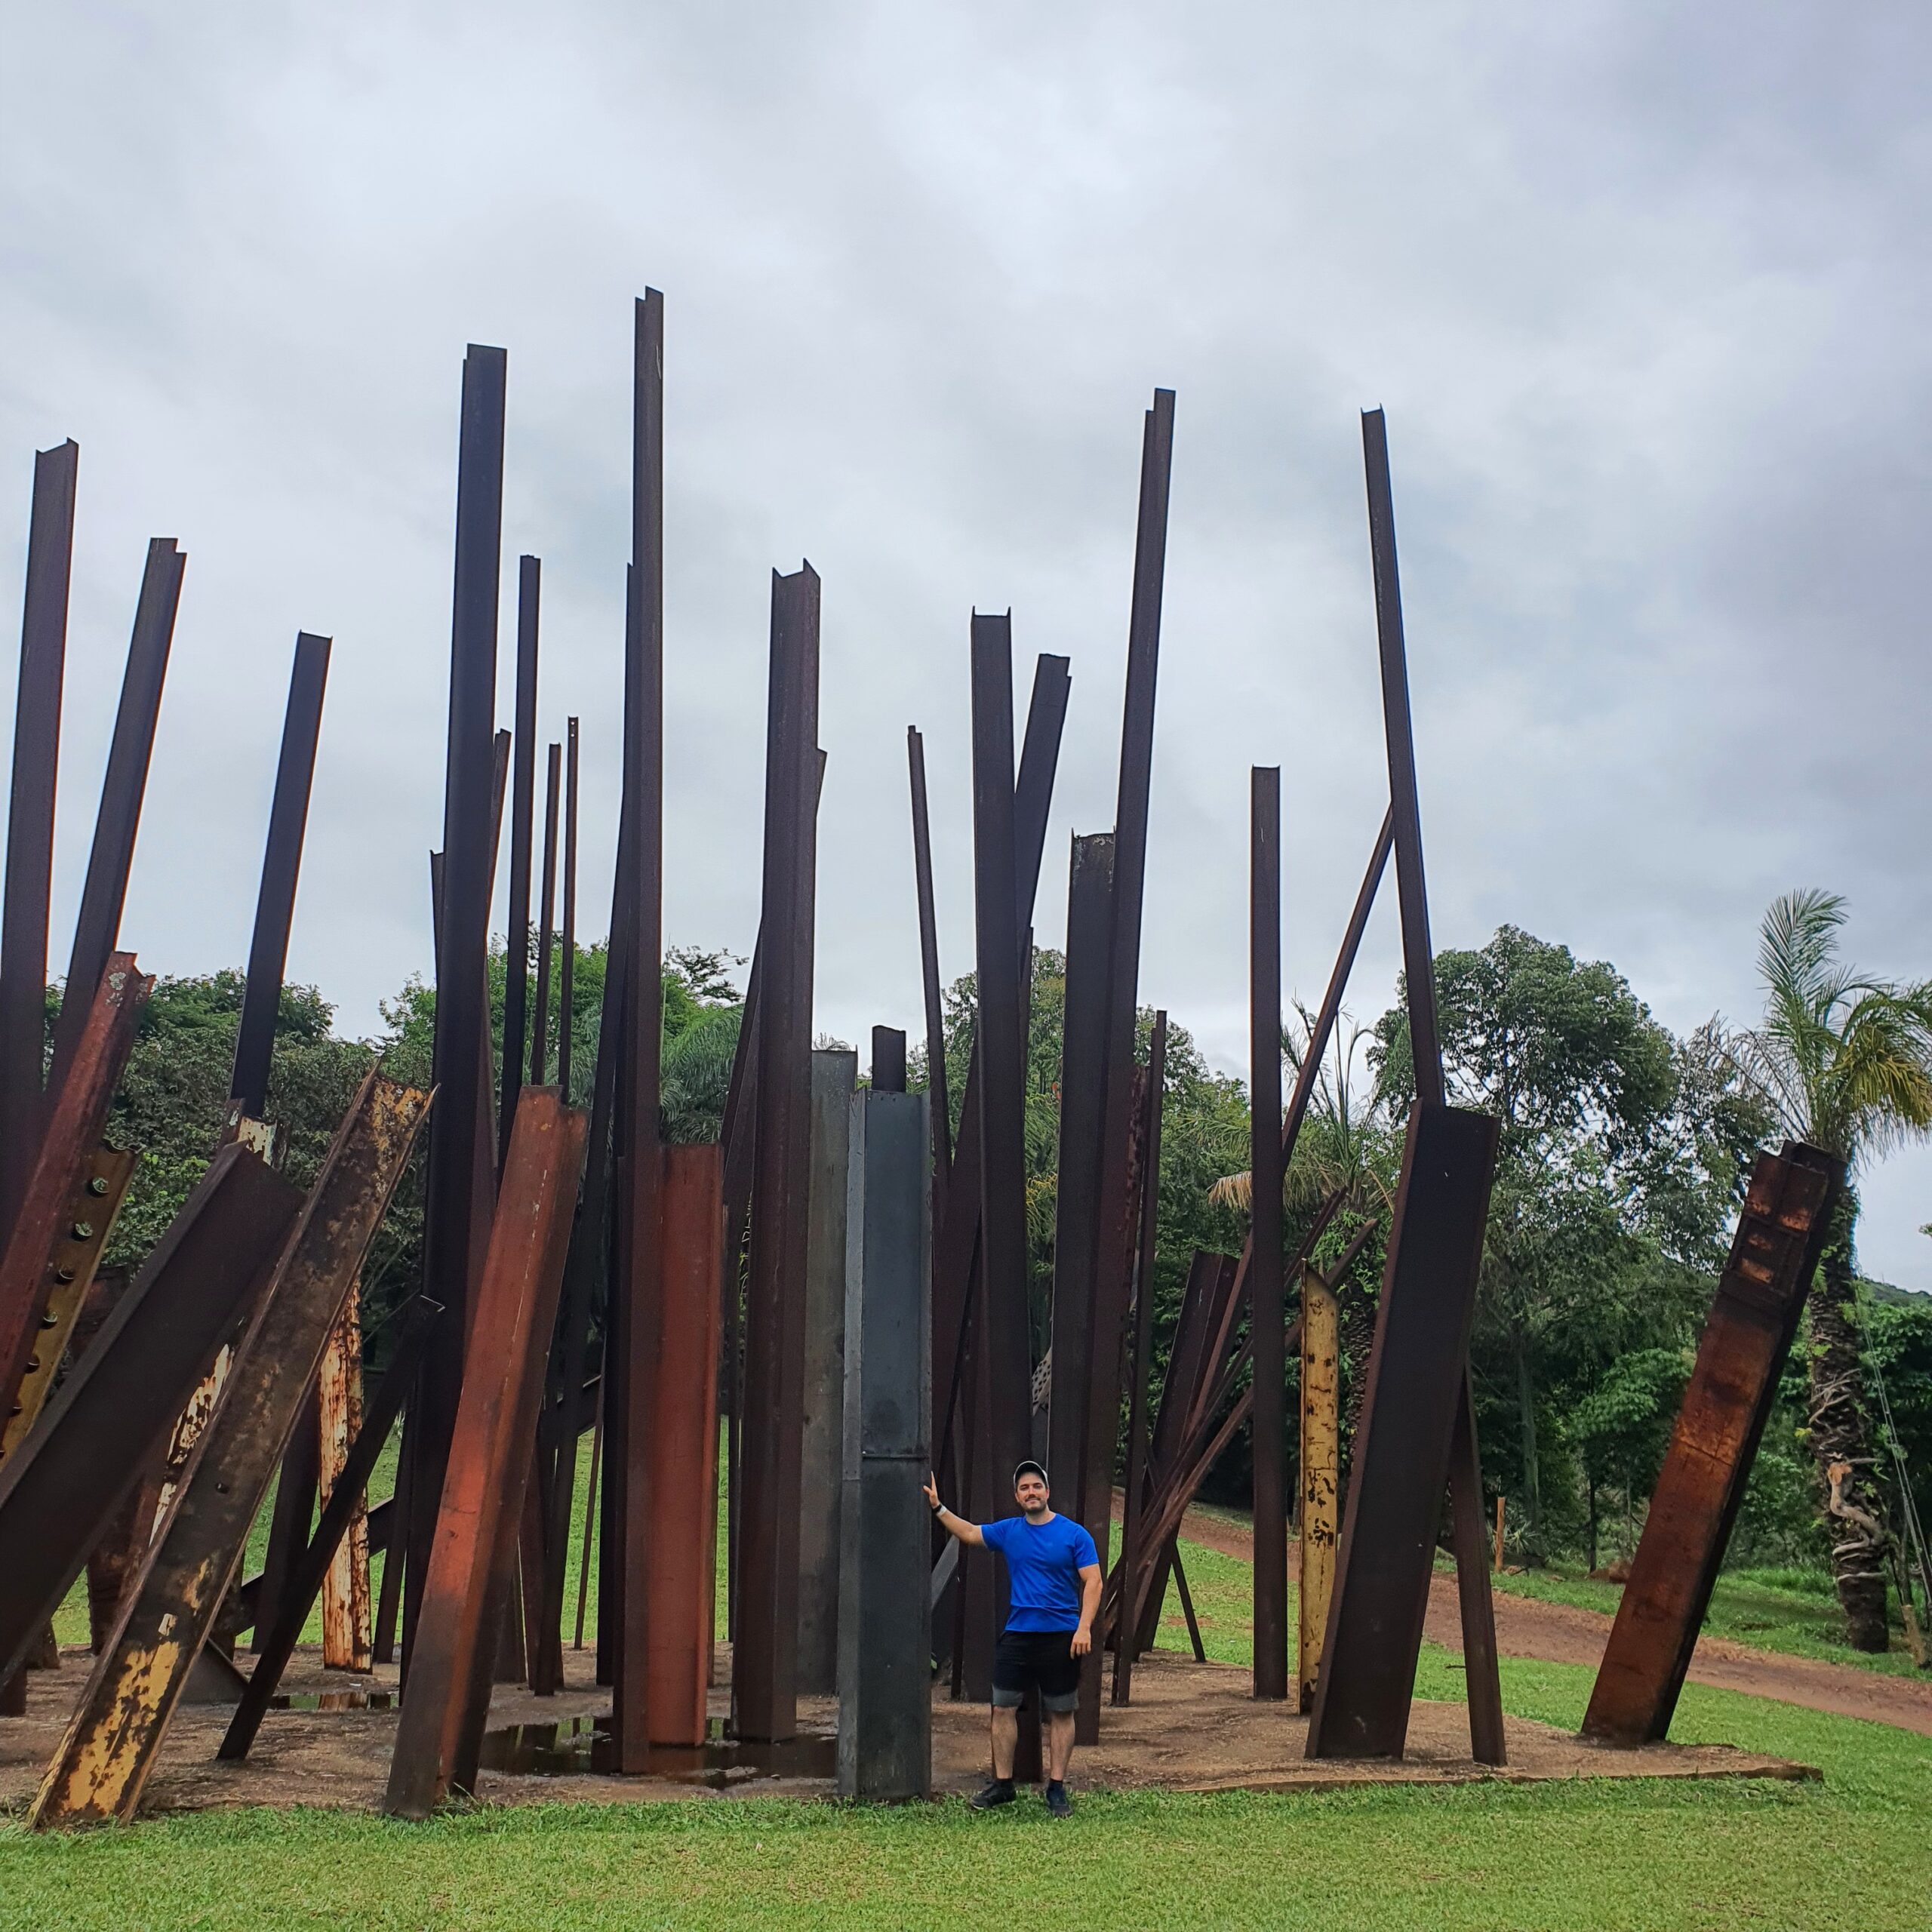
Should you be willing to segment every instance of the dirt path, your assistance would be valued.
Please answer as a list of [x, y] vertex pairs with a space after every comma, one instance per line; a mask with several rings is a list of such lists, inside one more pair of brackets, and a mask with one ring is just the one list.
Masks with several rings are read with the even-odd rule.
[[[1700, 1640], [1688, 1672], [1690, 1681], [1836, 1715], [1879, 1721], [1932, 1737], [1932, 1678], [1883, 1675], [1844, 1665], [1758, 1650], [1707, 1635]], [[1503, 1655], [1594, 1667], [1601, 1659], [1613, 1620], [1604, 1613], [1497, 1592], [1494, 1599], [1498, 1646]], [[1182, 1536], [1223, 1554], [1252, 1561], [1252, 1534], [1246, 1524], [1190, 1508], [1183, 1522]], [[1432, 1579], [1425, 1632], [1429, 1640], [1453, 1651], [1461, 1651], [1460, 1626], [1454, 1577], [1439, 1574]], [[1297, 1568], [1298, 1552], [1290, 1543], [1291, 1574]]]

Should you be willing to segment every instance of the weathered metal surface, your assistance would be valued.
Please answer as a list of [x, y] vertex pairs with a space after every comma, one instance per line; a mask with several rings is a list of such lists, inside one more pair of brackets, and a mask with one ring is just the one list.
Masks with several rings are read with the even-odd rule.
[[[317, 1383], [319, 1438], [318, 1494], [323, 1516], [341, 1482], [354, 1444], [363, 1430], [364, 1411], [359, 1284], [354, 1284], [325, 1345]], [[321, 1583], [322, 1657], [325, 1667], [365, 1672], [374, 1666], [367, 1508], [358, 1496], [351, 1508], [347, 1523]]]
[[558, 837], [561, 746], [553, 743], [548, 747], [544, 831], [537, 940], [534, 1023], [531, 1035], [529, 1081], [533, 1084], [545, 1084], [548, 1069], [552, 958], [556, 936], [554, 930]]
[[841, 1509], [844, 1475], [848, 1183], [857, 1054], [843, 1048], [814, 1050], [811, 1057], [809, 1202], [807, 1232], [801, 1423], [797, 1684], [801, 1695], [828, 1696], [837, 1694]]
[[[1126, 1475], [1121, 1552], [1127, 1575], [1137, 1576], [1143, 1561], [1144, 1539], [1143, 1525], [1149, 1454], [1148, 1398], [1152, 1340], [1154, 1273], [1158, 1229], [1161, 1149], [1168, 1019], [1164, 1009], [1156, 1011], [1150, 1041], [1143, 1141], [1146, 1149], [1134, 1288], [1134, 1327], [1129, 1379], [1128, 1459]], [[1135, 1646], [1124, 1622], [1116, 1622], [1111, 1701], [1117, 1706], [1129, 1703]]]
[[932, 1144], [931, 1161], [931, 1220], [935, 1229], [942, 1223], [952, 1158], [950, 1118], [941, 979], [937, 946], [928, 801], [922, 736], [916, 728], [908, 726], [907, 739], [916, 898], [920, 945]]
[[312, 1388], [303, 1395], [297, 1425], [291, 1433], [278, 1475], [262, 1573], [250, 1604], [257, 1636], [276, 1619], [299, 1556], [309, 1540], [315, 1512], [320, 1469], [320, 1413], [317, 1392]]
[[1257, 767], [1251, 772], [1250, 995], [1251, 1256], [1249, 1281], [1253, 1371], [1254, 1694], [1257, 1699], [1284, 1700], [1289, 1682], [1286, 1567], [1285, 1363], [1282, 1339], [1284, 1316], [1281, 1039], [1280, 771]]
[[[978, 1096], [982, 1413], [987, 1427], [968, 1512], [978, 1521], [1013, 1514], [1011, 1478], [1016, 1463], [1030, 1454], [1032, 1349], [1026, 1218], [1023, 1124], [1024, 1038], [1022, 931], [1017, 915], [1012, 668], [1010, 619], [975, 614], [971, 631], [977, 1009], [975, 1034]], [[1003, 1626], [1008, 1599], [1004, 1565], [995, 1569], [993, 1629]]]
[[808, 1207], [809, 1075], [816, 863], [816, 788], [819, 647], [819, 580], [810, 568], [774, 580], [761, 941], [762, 953], [743, 1389], [745, 1416], [739, 1470], [744, 1493], [735, 1584], [739, 1592], [733, 1673], [734, 1718], [740, 1736], [777, 1742], [795, 1734], [798, 1502], [805, 1226]]
[[930, 1138], [926, 1097], [875, 1089], [851, 1101], [843, 1469], [843, 1546], [838, 1635], [838, 1792], [847, 1799], [891, 1801], [926, 1798], [931, 1794], [931, 1660], [928, 1600], [924, 1590], [931, 1525], [922, 1491], [931, 1459], [929, 1197], [925, 1171]]
[[441, 1311], [418, 1296], [408, 1303], [395, 1322], [389, 1364], [343, 1462], [313, 1537], [294, 1571], [280, 1614], [259, 1643], [257, 1660], [217, 1755], [226, 1761], [245, 1758], [297, 1644], [312, 1606], [358, 1514], [366, 1512], [366, 1488], [407, 1395], [431, 1326]]
[[53, 1269], [53, 1284], [32, 1336], [25, 1370], [0, 1436], [0, 1461], [16, 1452], [40, 1416], [52, 1392], [57, 1373], [75, 1334], [82, 1306], [125, 1195], [138, 1157], [133, 1152], [101, 1146], [84, 1161], [81, 1185], [70, 1198]]
[[63, 1380], [20, 1452], [0, 1466], [0, 1570], [8, 1582], [0, 1597], [0, 1675], [9, 1675], [59, 1604], [129, 1489], [158, 1462], [167, 1434], [220, 1342], [264, 1281], [300, 1207], [300, 1195], [244, 1149], [223, 1149], [87, 1349]]
[[1307, 1738], [1309, 1757], [1402, 1757], [1432, 1561], [1462, 1386], [1498, 1134], [1494, 1118], [1418, 1101], [1411, 1118], [1343, 1521], [1318, 1688]]
[[870, 1083], [875, 1091], [906, 1092], [907, 1077], [907, 1038], [904, 1031], [883, 1026], [874, 1026], [871, 1035]]
[[461, 1384], [469, 1297], [478, 1260], [475, 1196], [479, 1138], [489, 1131], [480, 1103], [488, 1090], [487, 945], [494, 863], [494, 711], [502, 515], [506, 356], [501, 349], [471, 344], [463, 368], [441, 877], [437, 898], [437, 987], [432, 1066], [438, 1100], [429, 1138], [423, 1196], [424, 1294], [447, 1312], [426, 1352], [406, 1426], [411, 1478], [401, 1649], [405, 1670], [410, 1664]]
[[107, 1113], [132, 1046], [136, 1024], [154, 981], [138, 974], [132, 955], [115, 954], [97, 977], [85, 1025], [74, 1038], [67, 1079], [53, 1096], [43, 1134], [0, 1261], [0, 1399], [10, 1411], [54, 1291], [78, 1278], [78, 1263], [69, 1256], [78, 1240], [72, 1205], [99, 1146]]
[[399, 1179], [429, 1097], [371, 1072], [338, 1130], [297, 1224], [237, 1352], [225, 1389], [106, 1648], [99, 1658], [34, 1801], [29, 1822], [38, 1829], [130, 1819], [197, 1655], [211, 1630], [257, 1511], [299, 1415], [324, 1348]]
[[[527, 554], [518, 558], [518, 625], [511, 789], [510, 862], [500, 1092], [498, 1109], [497, 1164], [506, 1158], [518, 1095], [523, 1083], [529, 1016], [530, 919], [537, 740], [536, 724], [541, 580], [541, 560]], [[543, 1008], [538, 1007], [538, 1031], [541, 1032]]]
[[1451, 1444], [1449, 1484], [1452, 1543], [1456, 1557], [1466, 1687], [1473, 1758], [1497, 1767], [1506, 1763], [1506, 1743], [1500, 1679], [1500, 1665], [1488, 1571], [1483, 1561], [1482, 1481], [1470, 1377], [1466, 1369]]
[[1777, 1155], [1761, 1152], [1755, 1165], [1737, 1227], [1583, 1724], [1584, 1736], [1632, 1748], [1666, 1737], [1826, 1235], [1844, 1171], [1837, 1160], [1804, 1143], [1786, 1140]]
[[544, 1358], [556, 1311], [586, 1129], [583, 1115], [564, 1106], [555, 1088], [527, 1088], [519, 1106], [481, 1279], [417, 1633], [383, 1809], [391, 1815], [423, 1818], [449, 1790], [471, 1786], [487, 1708], [506, 1546], [512, 1546], [542, 1387]]
[[663, 1284], [651, 1407], [649, 1546], [652, 1554], [647, 1685], [650, 1742], [691, 1746], [704, 1742], [713, 1639], [716, 1557], [718, 1356], [723, 1226], [721, 1147], [715, 1144], [668, 1146], [663, 1150]]
[[77, 921], [61, 1011], [55, 1026], [48, 1091], [51, 1101], [66, 1077], [86, 1026], [91, 999], [114, 955], [132, 861], [186, 560], [172, 539], [150, 540]]
[[14, 728], [3, 906], [0, 906], [0, 1227], [9, 1226], [28, 1183], [43, 1123], [43, 1067], [50, 899], [60, 734], [78, 452], [72, 439], [36, 454], [25, 580]]
[[1300, 1707], [1304, 1714], [1312, 1710], [1334, 1579], [1335, 1554], [1340, 1525], [1339, 1308], [1334, 1293], [1309, 1269], [1302, 1274], [1299, 1470], [1300, 1496], [1299, 1608], [1297, 1675]]
[[266, 1114], [268, 1083], [314, 771], [331, 646], [331, 639], [304, 632], [297, 639], [230, 1084], [230, 1095], [248, 1117], [260, 1120]]

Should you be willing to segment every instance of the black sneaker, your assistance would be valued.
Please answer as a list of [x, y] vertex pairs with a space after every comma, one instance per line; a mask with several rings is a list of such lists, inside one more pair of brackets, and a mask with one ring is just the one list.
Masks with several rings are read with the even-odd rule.
[[989, 1783], [983, 1789], [969, 1801], [970, 1807], [977, 1810], [986, 1810], [1015, 1802], [1015, 1789], [1012, 1780], [995, 1779]]
[[1072, 1808], [1070, 1797], [1063, 1781], [1051, 1781], [1045, 1786], [1044, 1801], [1050, 1814], [1057, 1820], [1071, 1817]]

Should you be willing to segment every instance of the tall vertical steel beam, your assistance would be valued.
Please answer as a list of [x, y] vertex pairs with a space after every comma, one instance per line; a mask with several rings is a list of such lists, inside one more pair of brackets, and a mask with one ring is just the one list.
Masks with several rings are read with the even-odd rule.
[[1287, 1696], [1286, 1540], [1284, 1298], [1282, 1263], [1282, 1161], [1279, 1123], [1281, 1108], [1280, 771], [1256, 767], [1251, 773], [1251, 1193], [1253, 1251], [1250, 1271], [1251, 1334], [1253, 1337], [1254, 1696], [1276, 1701]]
[[62, 1008], [55, 1027], [49, 1097], [64, 1079], [88, 1017], [94, 992], [115, 947], [133, 857], [186, 559], [172, 539], [155, 538], [149, 543], [75, 934]]
[[903, 1030], [875, 1025], [872, 1030], [870, 1063], [870, 1083], [874, 1091], [906, 1092], [907, 1077], [906, 1035]]
[[539, 921], [534, 1026], [531, 1032], [529, 1084], [544, 1084], [547, 1072], [552, 961], [554, 943], [561, 746], [554, 742], [548, 747], [546, 807]]
[[567, 720], [564, 851], [558, 1000], [558, 1083], [568, 1100], [571, 1091], [575, 951], [579, 783], [579, 719], [572, 716]]
[[620, 1309], [611, 1399], [606, 1406], [606, 1478], [615, 1506], [620, 1571], [619, 1644], [614, 1662], [614, 1722], [620, 1769], [640, 1771], [648, 1764], [650, 1574], [650, 1405], [658, 1341], [661, 1225], [660, 1209], [663, 747], [663, 296], [650, 288], [634, 306], [632, 499], [622, 841], [629, 854], [629, 881], [621, 911], [627, 928], [622, 1041], [615, 1108], [617, 1255], [612, 1297]]
[[804, 1247], [808, 1202], [810, 1050], [812, 998], [819, 645], [819, 579], [808, 565], [790, 577], [774, 576], [761, 939], [762, 949], [745, 1352], [744, 1426], [740, 1454], [744, 1500], [740, 1534], [733, 1693], [735, 1728], [746, 1739], [780, 1742], [795, 1734], [797, 1611]]
[[455, 540], [450, 689], [433, 1063], [438, 1101], [429, 1131], [424, 1208], [425, 1292], [446, 1312], [427, 1348], [410, 1414], [411, 1483], [402, 1638], [406, 1669], [420, 1611], [462, 1380], [472, 1285], [481, 1260], [472, 1209], [479, 1145], [488, 1146], [482, 1103], [488, 1088], [487, 942], [494, 855], [494, 726], [506, 361], [502, 349], [471, 345], [463, 368]]
[[330, 638], [303, 632], [297, 639], [230, 1085], [230, 1095], [250, 1119], [264, 1118], [274, 1041], [311, 792], [331, 645]]
[[511, 841], [501, 1085], [498, 1112], [498, 1165], [506, 1158], [518, 1095], [522, 1084], [528, 1029], [531, 870], [537, 740], [536, 728], [541, 579], [541, 560], [527, 554], [518, 559], [518, 626], [511, 798]]
[[908, 726], [907, 740], [917, 904], [928, 1062], [928, 1090], [931, 1095], [932, 1226], [936, 1232], [942, 1223], [952, 1154], [942, 986], [938, 956], [928, 792], [922, 736], [916, 728]]
[[52, 853], [78, 450], [72, 440], [36, 454], [24, 591], [4, 890], [4, 909], [0, 909], [0, 1225], [10, 1225], [28, 1183], [43, 1124], [43, 1059]]

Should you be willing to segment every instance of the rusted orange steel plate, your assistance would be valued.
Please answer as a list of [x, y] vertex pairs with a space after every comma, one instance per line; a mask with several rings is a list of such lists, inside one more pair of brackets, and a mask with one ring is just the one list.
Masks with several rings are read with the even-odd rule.
[[1586, 1736], [1620, 1746], [1635, 1746], [1666, 1737], [1827, 1230], [1842, 1168], [1832, 1158], [1801, 1143], [1786, 1141], [1778, 1155], [1761, 1154], [1755, 1167], [1731, 1249], [1702, 1339], [1582, 1728]]
[[460, 1396], [383, 1808], [389, 1815], [422, 1819], [449, 1791], [472, 1785], [493, 1675], [498, 1616], [513, 1569], [503, 1558], [514, 1546], [584, 1152], [586, 1121], [553, 1088], [528, 1088], [521, 1094], [481, 1280], [474, 1297]]

